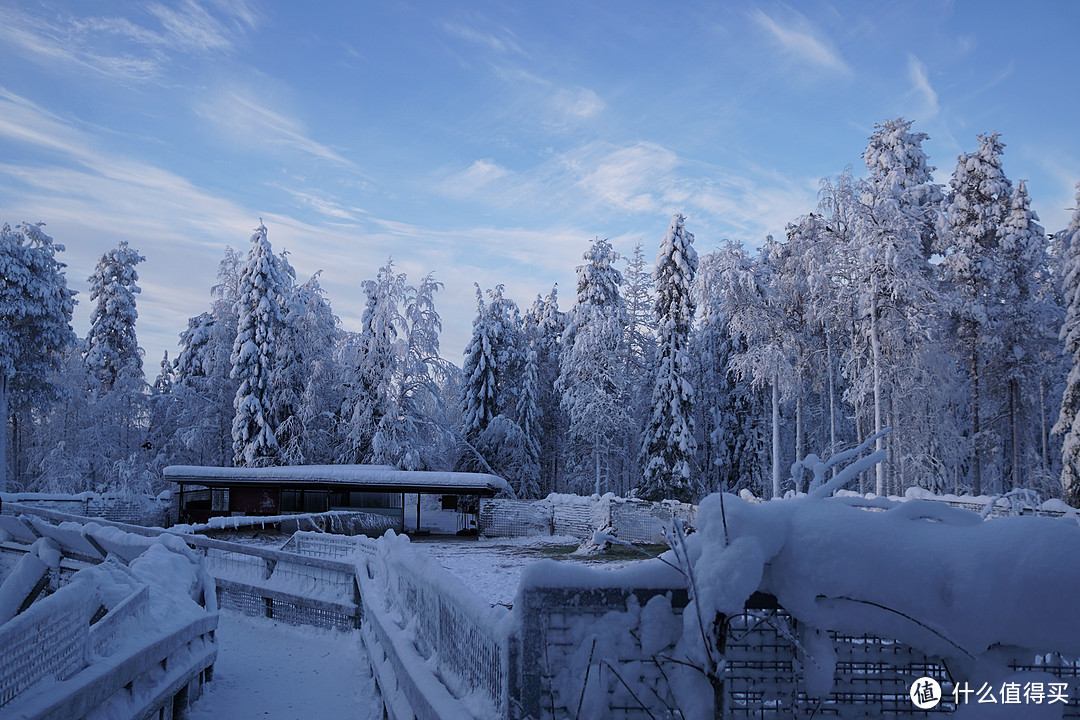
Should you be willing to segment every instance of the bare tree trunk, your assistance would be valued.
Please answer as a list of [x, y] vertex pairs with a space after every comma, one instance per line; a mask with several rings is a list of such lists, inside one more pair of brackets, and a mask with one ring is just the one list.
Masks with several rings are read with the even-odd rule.
[[971, 448], [972, 452], [972, 494], [977, 496], [982, 494], [981, 463], [978, 444], [981, 430], [979, 412], [980, 405], [978, 365], [978, 353], [975, 340], [973, 338], [971, 352], [971, 369], [973, 388], [971, 404], [972, 426]]
[[601, 493], [601, 471], [600, 446], [598, 440], [597, 444], [597, 448], [594, 452], [595, 464], [595, 482], [594, 493], [599, 496]]
[[[871, 339], [873, 370], [874, 424], [874, 433], [880, 433], [882, 425], [880, 355], [880, 344], [878, 335], [877, 314], [877, 291], [876, 280], [871, 291], [872, 296], [871, 305]], [[878, 463], [875, 468], [876, 476], [876, 484], [875, 491], [879, 496], [884, 494], [884, 463]], [[884, 439], [879, 436], [875, 442], [875, 452], [883, 449]]]
[[781, 475], [780, 464], [779, 391], [778, 384], [779, 380], [778, 374], [774, 374], [772, 389], [772, 472], [773, 495], [774, 499], [780, 497]]
[[0, 373], [0, 492], [8, 492], [8, 461], [7, 457], [8, 429], [8, 410], [9, 404], [8, 399], [10, 379], [6, 373]]
[[1009, 490], [1024, 486], [1020, 476], [1020, 455], [1019, 430], [1017, 421], [1019, 384], [1015, 378], [1009, 382], [1009, 413], [1012, 454], [1011, 473], [1011, 487], [1002, 490]]
[[[837, 449], [836, 442], [835, 401], [835, 391], [832, 356], [831, 339], [827, 337], [828, 384], [829, 392], [829, 456], [835, 454]], [[832, 477], [835, 477], [838, 470], [835, 464], [832, 469]]]
[[1045, 395], [1045, 378], [1040, 376], [1039, 382], [1040, 400], [1041, 441], [1041, 447], [1042, 463], [1045, 471], [1049, 472], [1049, 464], [1047, 447], [1048, 442], [1046, 416]]

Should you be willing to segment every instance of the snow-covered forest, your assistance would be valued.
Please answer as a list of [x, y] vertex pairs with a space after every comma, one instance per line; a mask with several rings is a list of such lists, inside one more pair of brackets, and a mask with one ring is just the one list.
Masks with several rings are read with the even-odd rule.
[[7, 423], [0, 451], [5, 489], [15, 491], [156, 490], [165, 464], [241, 465], [384, 462], [408, 469], [484, 470], [505, 476], [520, 498], [567, 491], [695, 500], [720, 488], [774, 497], [792, 490], [790, 467], [811, 453], [827, 457], [889, 427], [877, 443], [889, 459], [859, 481], [861, 490], [886, 495], [917, 485], [935, 491], [995, 493], [1023, 487], [1077, 503], [1080, 491], [1080, 207], [1067, 227], [1048, 234], [1035, 217], [1024, 181], [1007, 177], [999, 135], [979, 135], [975, 149], [958, 157], [948, 185], [935, 184], [922, 133], [901, 119], [878, 125], [862, 157], [865, 168], [822, 179], [818, 206], [790, 221], [784, 238], [767, 238], [754, 248], [719, 238], [694, 238], [692, 217], [674, 216], [653, 248], [638, 246], [625, 256], [599, 237], [584, 249], [575, 292], [511, 299], [503, 286], [476, 289], [476, 314], [462, 369], [443, 358], [437, 304], [444, 268], [409, 279], [389, 260], [361, 286], [367, 300], [359, 333], [344, 330], [316, 276], [299, 279], [286, 254], [272, 250], [273, 229], [259, 224], [246, 251], [225, 248], [208, 308], [181, 329], [179, 355], [163, 357], [148, 383], [135, 335], [139, 253], [125, 243], [104, 252], [90, 279], [91, 327], [83, 338], [70, 328], [74, 295], [67, 287], [61, 246], [38, 224], [4, 225], [0, 242], [0, 408]]

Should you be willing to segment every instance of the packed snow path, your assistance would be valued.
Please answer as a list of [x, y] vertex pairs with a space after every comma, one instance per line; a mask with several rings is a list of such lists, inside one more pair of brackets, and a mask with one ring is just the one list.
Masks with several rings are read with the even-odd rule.
[[381, 707], [358, 632], [345, 632], [293, 626], [266, 619], [249, 617], [229, 611], [221, 611], [217, 637], [219, 652], [212, 681], [204, 694], [190, 709], [189, 720], [305, 720], [309, 718], [347, 718], [358, 720], [374, 720], [382, 717]]

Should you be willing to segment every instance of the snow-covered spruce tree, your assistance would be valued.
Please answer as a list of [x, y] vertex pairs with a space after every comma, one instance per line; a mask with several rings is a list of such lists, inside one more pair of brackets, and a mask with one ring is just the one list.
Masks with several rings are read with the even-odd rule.
[[128, 246], [127, 241], [122, 241], [117, 248], [102, 254], [89, 280], [90, 300], [96, 304], [91, 316], [91, 326], [87, 336], [85, 360], [92, 375], [98, 382], [100, 392], [110, 392], [120, 375], [142, 376], [142, 351], [137, 345], [135, 326], [138, 315], [135, 296], [142, 291], [136, 284], [138, 280], [136, 265], [146, 259]]
[[689, 340], [695, 307], [691, 289], [698, 263], [697, 253], [693, 246], [694, 236], [685, 229], [684, 215], [676, 214], [672, 219], [657, 256], [654, 278], [656, 285], [655, 311], [659, 330], [655, 383], [652, 395], [652, 409], [644, 434], [642, 449], [643, 480], [637, 495], [650, 500], [672, 499], [689, 502], [693, 494], [693, 468], [695, 452], [693, 368]]
[[630, 419], [630, 432], [626, 433], [624, 441], [625, 453], [629, 461], [629, 477], [635, 482], [642, 476], [641, 461], [641, 441], [644, 425], [648, 422], [654, 378], [656, 355], [657, 325], [654, 303], [653, 263], [647, 262], [641, 243], [636, 243], [632, 257], [626, 259], [623, 287], [627, 318], [626, 335], [624, 347], [626, 382], [628, 399], [627, 413]]
[[370, 462], [377, 454], [381, 457], [392, 453], [384, 447], [376, 447], [375, 440], [385, 416], [395, 417], [398, 412], [394, 384], [403, 349], [400, 333], [402, 322], [399, 308], [405, 292], [405, 274], [394, 273], [393, 262], [388, 260], [387, 264], [380, 268], [376, 278], [362, 283], [367, 298], [362, 320], [355, 377], [353, 384], [353, 407], [345, 450], [347, 463]]
[[0, 492], [7, 492], [10, 466], [8, 455], [8, 421], [18, 421], [18, 413], [11, 412], [13, 408], [24, 408], [23, 412], [45, 408], [55, 396], [48, 377], [59, 365], [63, 351], [76, 340], [70, 325], [74, 304], [73, 292], [67, 287], [63, 263], [56, 259], [56, 253], [65, 250], [42, 230], [43, 225], [25, 223], [12, 228], [6, 224], [0, 229]]
[[520, 498], [534, 498], [540, 496], [540, 466], [539, 461], [541, 450], [540, 442], [542, 413], [540, 405], [540, 393], [538, 373], [538, 355], [533, 342], [526, 354], [522, 382], [517, 404], [515, 421], [524, 438], [524, 449], [527, 456], [514, 493]]
[[871, 174], [869, 181], [878, 200], [887, 197], [894, 198], [899, 210], [905, 215], [919, 237], [921, 250], [925, 258], [930, 258], [937, 240], [937, 218], [943, 198], [942, 190], [932, 179], [934, 167], [929, 165], [927, 156], [922, 148], [922, 142], [930, 137], [925, 133], [911, 131], [912, 121], [895, 118], [876, 125], [863, 156], [864, 163]]
[[623, 348], [626, 320], [623, 302], [619, 292], [623, 276], [613, 265], [618, 257], [606, 239], [597, 239], [583, 256], [586, 263], [577, 267], [577, 301], [564, 334], [556, 389], [560, 394], [562, 407], [568, 419], [572, 489], [601, 493], [612, 488], [618, 473], [621, 453], [612, 452], [629, 427]]
[[1003, 492], [1019, 487], [1027, 487], [1027, 468], [1036, 455], [1027, 451], [1033, 443], [1033, 434], [1027, 431], [1040, 425], [1034, 401], [1044, 355], [1039, 349], [1050, 340], [1045, 301], [1039, 276], [1049, 265], [1047, 238], [1031, 205], [1024, 180], [1019, 180], [1012, 194], [1009, 211], [999, 231], [1000, 270], [994, 318], [1002, 349], [987, 362], [990, 374], [1004, 382], [1005, 403], [1007, 420], [1006, 445], [1006, 473], [1002, 483]]
[[481, 288], [476, 284], [477, 314], [474, 320], [471, 340], [465, 350], [464, 365], [464, 379], [462, 384], [463, 430], [466, 438], [472, 441], [485, 429], [498, 412], [496, 373], [496, 349], [497, 339], [490, 324], [490, 316], [486, 309]]
[[285, 366], [282, 372], [288, 380], [293, 396], [286, 405], [294, 410], [289, 414], [284, 413], [277, 429], [277, 437], [285, 464], [326, 463], [333, 461], [332, 449], [341, 419], [340, 406], [341, 377], [334, 353], [339, 334], [339, 320], [330, 307], [319, 281], [320, 270], [302, 285], [294, 285], [288, 299], [286, 319], [288, 347], [280, 353]]
[[142, 350], [138, 347], [135, 330], [137, 316], [136, 295], [140, 293], [136, 265], [146, 259], [122, 241], [118, 247], [103, 254], [89, 279], [91, 301], [96, 302], [84, 348], [84, 359], [93, 382], [94, 400], [89, 416], [90, 424], [82, 433], [90, 468], [90, 478], [94, 488], [129, 486], [129, 482], [121, 479], [121, 470], [128, 476], [143, 469], [137, 468], [141, 447], [144, 443], [142, 428], [146, 397], [142, 366]]
[[540, 494], [544, 496], [560, 487], [560, 479], [565, 466], [564, 457], [566, 449], [567, 419], [560, 403], [560, 394], [554, 389], [559, 373], [559, 361], [562, 335], [566, 327], [566, 314], [560, 311], [558, 305], [557, 286], [545, 297], [538, 295], [532, 307], [526, 314], [525, 333], [530, 346], [537, 354], [538, 411], [541, 423], [536, 435], [540, 444], [539, 460], [541, 467]]
[[155, 445], [155, 450], [167, 464], [229, 465], [233, 456], [231, 428], [235, 414], [234, 403], [238, 384], [232, 377], [232, 350], [237, 332], [236, 302], [239, 298], [240, 278], [244, 263], [240, 253], [228, 246], [218, 268], [218, 283], [211, 288], [212, 309], [189, 319], [187, 327], [180, 335], [180, 352], [174, 362], [173, 384], [168, 403], [172, 420], [163, 446]]
[[1063, 434], [1061, 486], [1064, 499], [1074, 506], [1080, 506], [1080, 183], [1077, 183], [1076, 204], [1069, 226], [1060, 236], [1065, 256], [1062, 285], [1066, 304], [1066, 315], [1060, 331], [1060, 338], [1065, 343], [1064, 352], [1072, 361], [1062, 399], [1059, 417], [1053, 429], [1054, 434]]
[[999, 229], [1008, 213], [1012, 185], [1002, 170], [1000, 157], [1004, 146], [997, 134], [979, 135], [979, 150], [960, 155], [950, 183], [951, 192], [946, 204], [947, 237], [941, 238], [943, 259], [940, 270], [957, 294], [952, 310], [956, 333], [964, 344], [971, 386], [970, 415], [971, 490], [977, 495], [982, 493], [982, 452], [986, 442], [983, 436], [982, 418], [987, 388], [983, 382], [984, 365], [988, 357], [1000, 349], [1000, 340], [994, 332], [992, 294], [999, 284], [999, 269], [998, 253]]
[[246, 263], [240, 277], [239, 296], [236, 304], [237, 332], [232, 351], [232, 378], [239, 383], [234, 400], [235, 415], [232, 423], [233, 461], [237, 466], [256, 467], [275, 464], [280, 454], [273, 424], [275, 411], [272, 405], [273, 389], [270, 384], [276, 357], [276, 342], [284, 323], [282, 304], [284, 290], [287, 284], [268, 240], [266, 227], [261, 222], [254, 232]]

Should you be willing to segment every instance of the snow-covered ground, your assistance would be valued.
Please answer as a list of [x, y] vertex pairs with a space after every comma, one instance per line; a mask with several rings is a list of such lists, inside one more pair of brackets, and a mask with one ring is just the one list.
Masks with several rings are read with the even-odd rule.
[[306, 627], [297, 627], [267, 619], [249, 617], [229, 611], [222, 611], [217, 636], [219, 651], [212, 681], [203, 695], [190, 709], [189, 720], [224, 720], [254, 718], [269, 720], [305, 720], [309, 718], [348, 718], [352, 720], [374, 720], [382, 717], [381, 707], [358, 632], [344, 632]]
[[593, 558], [566, 554], [567, 547], [579, 545], [580, 541], [570, 537], [545, 537], [477, 539], [473, 538], [452, 538], [438, 537], [414, 539], [413, 543], [435, 557], [441, 565], [455, 575], [478, 596], [490, 604], [512, 604], [524, 568], [542, 558], [551, 558], [573, 565], [587, 565], [599, 568], [619, 568], [632, 561], [609, 562]]

